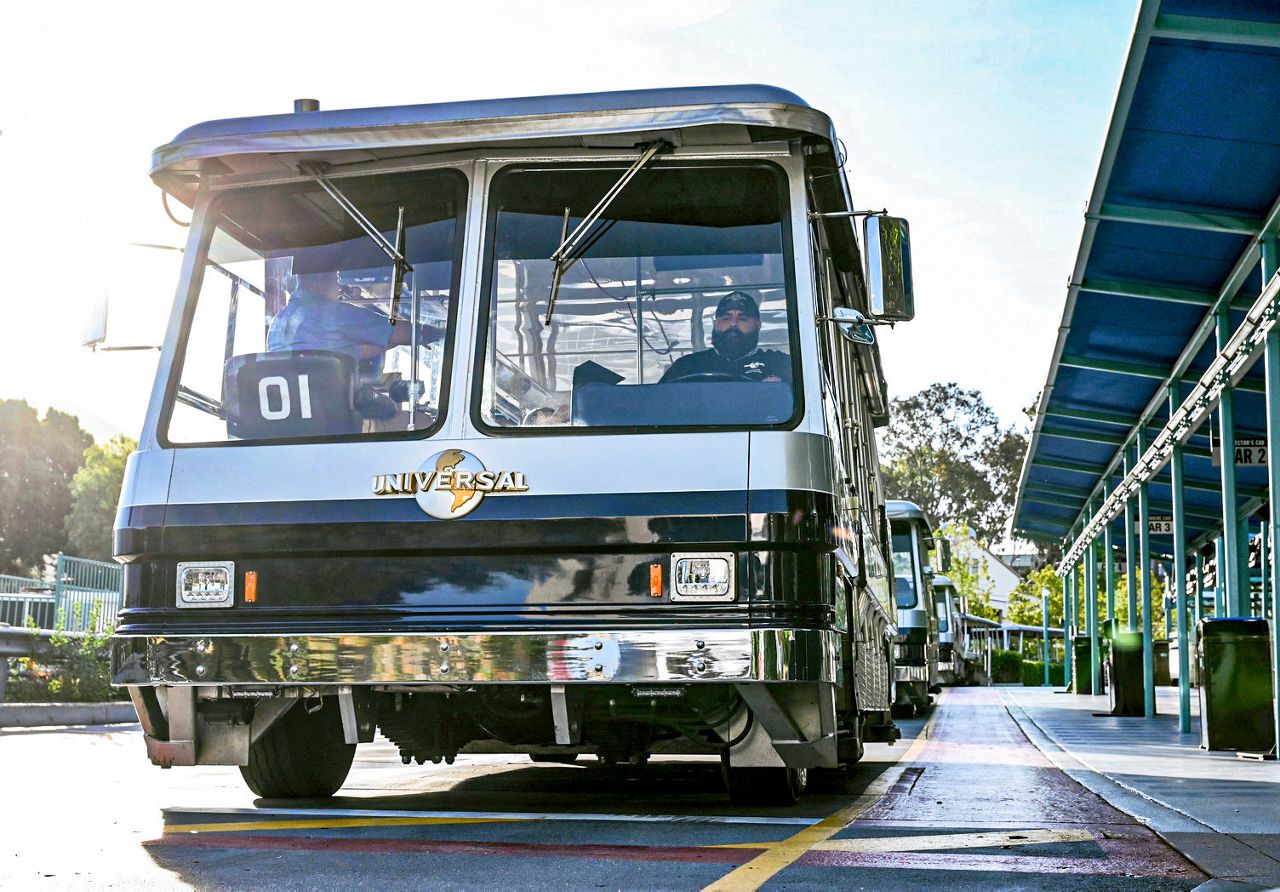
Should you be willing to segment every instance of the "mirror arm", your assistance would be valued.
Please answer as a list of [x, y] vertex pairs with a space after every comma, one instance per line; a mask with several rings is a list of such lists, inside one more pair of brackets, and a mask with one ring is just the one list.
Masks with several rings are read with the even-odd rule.
[[808, 213], [808, 219], [813, 220], [828, 218], [843, 218], [841, 217], [853, 218], [867, 216], [887, 216], [888, 212], [886, 208], [878, 211], [873, 210], [838, 211], [830, 212], [822, 212], [812, 211]]

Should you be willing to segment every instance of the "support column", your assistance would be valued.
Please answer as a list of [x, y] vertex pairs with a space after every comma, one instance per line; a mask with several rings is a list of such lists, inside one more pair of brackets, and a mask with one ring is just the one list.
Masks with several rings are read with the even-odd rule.
[[[1125, 501], [1124, 517], [1125, 533], [1125, 556], [1128, 612], [1127, 627], [1130, 632], [1137, 629], [1137, 584], [1136, 565], [1138, 557], [1135, 546], [1135, 531], [1136, 521], [1133, 501], [1131, 497]], [[1123, 462], [1124, 476], [1127, 477], [1133, 466], [1129, 449], [1126, 445]]]
[[[1152, 618], [1152, 596], [1150, 534], [1149, 529], [1149, 485], [1145, 482], [1139, 485], [1138, 527], [1142, 605], [1142, 639], [1144, 694], [1144, 709], [1146, 717], [1153, 717], [1155, 713], [1154, 662]], [[1137, 436], [1137, 454], [1140, 458], [1148, 446], [1145, 428], [1140, 425]], [[1130, 604], [1134, 601], [1131, 595]]]
[[1227, 560], [1225, 542], [1224, 538], [1221, 534], [1215, 538], [1215, 563], [1216, 567], [1214, 597], [1214, 618], [1227, 617], [1225, 574], [1225, 565]]
[[[1219, 577], [1224, 581], [1225, 612], [1221, 615], [1248, 616], [1247, 558], [1241, 563], [1240, 527], [1237, 516], [1237, 488], [1234, 443], [1234, 410], [1233, 389], [1228, 385], [1223, 391], [1219, 407], [1219, 427], [1221, 454], [1222, 510], [1224, 545], [1220, 560]], [[1220, 353], [1225, 348], [1231, 333], [1229, 303], [1224, 302], [1217, 312], [1216, 325], [1217, 348]]]
[[1192, 627], [1198, 629], [1198, 625], [1202, 617], [1205, 563], [1202, 551], [1196, 550], [1194, 558], [1195, 562], [1197, 583], [1195, 599], [1191, 615]]
[[1050, 668], [1051, 656], [1049, 633], [1049, 610], [1050, 590], [1046, 585], [1042, 590], [1042, 657], [1044, 665], [1043, 676], [1043, 685], [1047, 687], [1051, 684]]
[[[1189, 733], [1191, 729], [1190, 704], [1190, 663], [1187, 609], [1190, 603], [1186, 584], [1187, 568], [1186, 564], [1185, 473], [1182, 447], [1175, 445], [1171, 457], [1173, 573], [1171, 581], [1176, 609], [1176, 624], [1178, 648], [1179, 725], [1180, 733]], [[1180, 404], [1180, 385], [1174, 383], [1167, 388], [1171, 415]]]
[[1089, 651], [1089, 676], [1091, 680], [1090, 694], [1097, 695], [1100, 691], [1097, 615], [1097, 539], [1089, 543], [1085, 570], [1086, 574], [1085, 587], [1085, 630], [1090, 642]]
[[[1280, 561], [1275, 553], [1275, 547], [1280, 538], [1280, 458], [1274, 454], [1274, 447], [1280, 444], [1280, 333], [1274, 325], [1267, 333], [1264, 350], [1264, 368], [1267, 434], [1268, 438], [1267, 459], [1268, 481], [1268, 520], [1267, 537], [1272, 549], [1269, 578], [1272, 614], [1271, 625], [1273, 689], [1273, 719], [1280, 742]], [[1262, 241], [1262, 274], [1264, 290], [1274, 276], [1279, 261], [1276, 238], [1273, 234]]]
[[1070, 626], [1076, 569], [1074, 564], [1063, 579], [1063, 627], [1064, 649], [1064, 685], [1069, 689], [1072, 681], [1073, 657], [1072, 649], [1070, 645]]
[[[1115, 586], [1115, 556], [1112, 523], [1108, 522], [1104, 529], [1103, 538], [1103, 545], [1105, 564], [1106, 620], [1110, 621], [1114, 616]], [[1103, 481], [1102, 498], [1104, 504], [1110, 492], [1109, 480]]]

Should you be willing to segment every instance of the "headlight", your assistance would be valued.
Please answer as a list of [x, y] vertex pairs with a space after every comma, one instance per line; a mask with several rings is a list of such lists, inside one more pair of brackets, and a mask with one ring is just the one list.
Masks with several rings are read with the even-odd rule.
[[177, 608], [232, 607], [234, 599], [234, 562], [180, 562], [177, 566]]
[[734, 572], [735, 556], [731, 553], [675, 553], [672, 558], [672, 575], [673, 583], [671, 597], [673, 601], [735, 601]]

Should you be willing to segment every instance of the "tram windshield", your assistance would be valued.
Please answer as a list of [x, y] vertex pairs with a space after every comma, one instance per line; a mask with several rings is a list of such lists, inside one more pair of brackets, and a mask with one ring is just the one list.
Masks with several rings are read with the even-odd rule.
[[896, 589], [897, 607], [907, 609], [916, 607], [918, 601], [916, 579], [916, 557], [913, 545], [913, 535], [909, 526], [895, 524], [892, 528], [893, 567], [896, 580]]
[[683, 163], [667, 161], [642, 169], [616, 197], [580, 243], [586, 247], [565, 264], [553, 307], [548, 307], [557, 266], [551, 258], [558, 246], [619, 179], [619, 165], [517, 167], [498, 174], [492, 188], [486, 320], [482, 323], [484, 357], [477, 411], [480, 424], [497, 432], [513, 429], [635, 428], [782, 425], [797, 412], [793, 304], [791, 296], [785, 177], [776, 166], [758, 163]]
[[209, 443], [232, 440], [303, 439], [430, 432], [439, 420], [450, 332], [466, 181], [458, 170], [436, 171], [333, 179], [339, 193], [394, 245], [400, 206], [404, 208], [403, 253], [409, 265], [398, 300], [392, 300], [393, 264], [381, 245], [368, 234], [352, 212], [316, 181], [230, 191], [214, 200], [209, 217], [213, 231], [201, 259], [204, 268], [194, 306], [188, 309], [185, 335], [163, 430], [169, 443]]

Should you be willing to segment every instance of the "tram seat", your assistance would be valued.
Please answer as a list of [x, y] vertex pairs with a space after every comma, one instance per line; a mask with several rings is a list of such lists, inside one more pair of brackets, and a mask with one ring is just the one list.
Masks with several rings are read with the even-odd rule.
[[240, 438], [283, 438], [329, 436], [356, 433], [362, 429], [362, 419], [355, 407], [358, 374], [355, 359], [344, 353], [325, 350], [304, 350], [247, 354], [230, 358], [224, 368], [224, 409], [229, 436]]
[[591, 382], [575, 385], [572, 397], [572, 424], [580, 426], [615, 426], [776, 424], [786, 421], [793, 413], [794, 403], [790, 385], [782, 382], [718, 381], [686, 381], [640, 385], [617, 385]]

